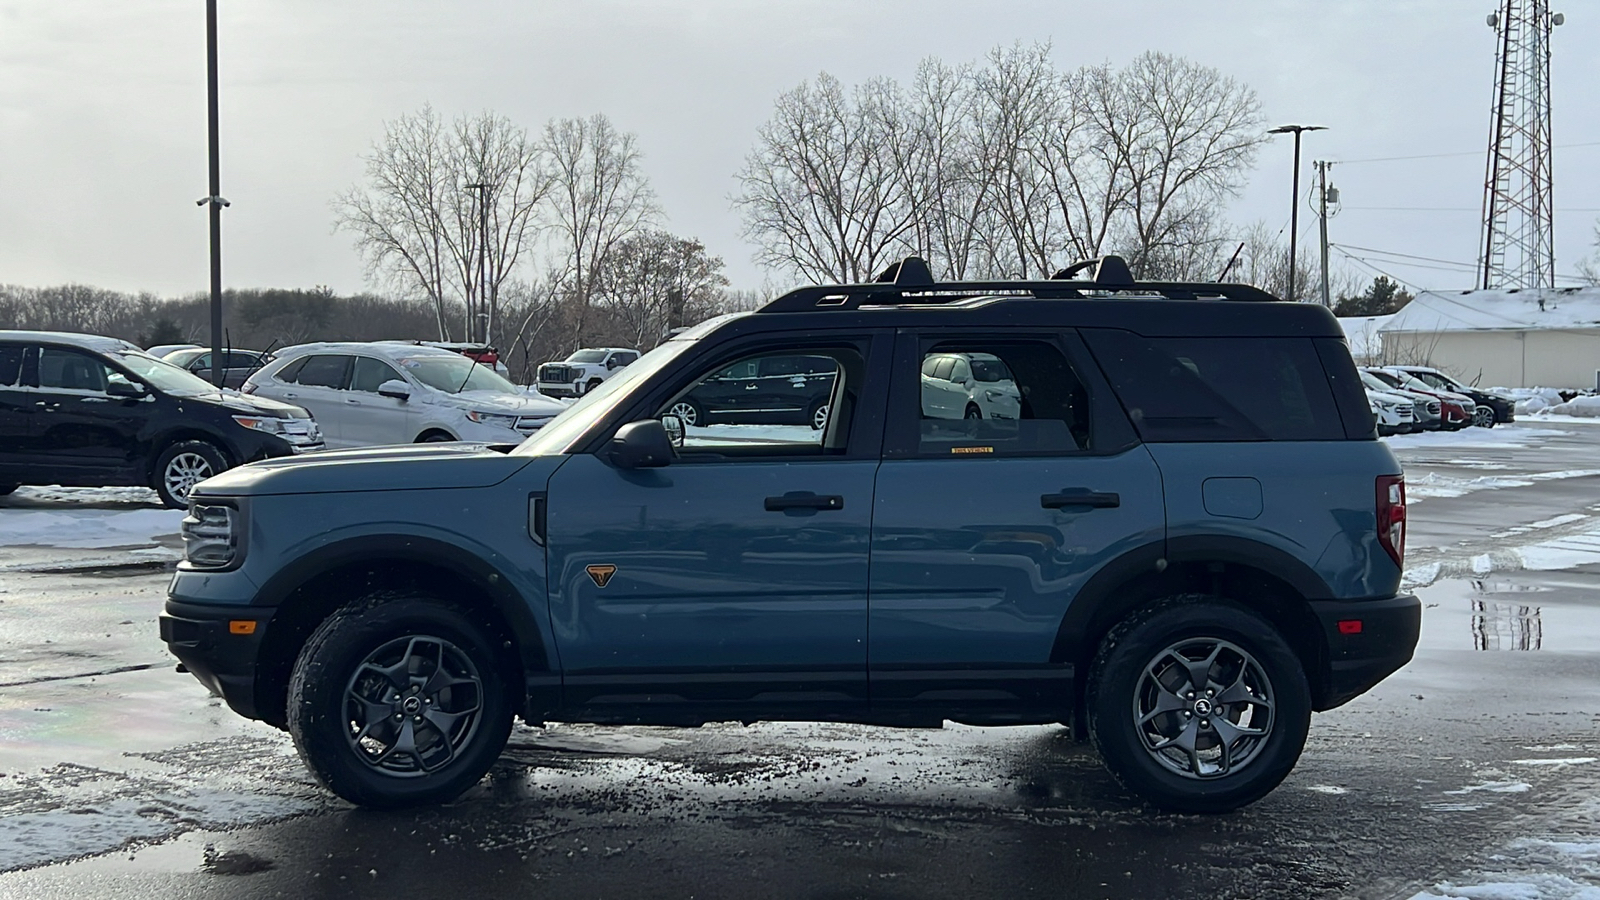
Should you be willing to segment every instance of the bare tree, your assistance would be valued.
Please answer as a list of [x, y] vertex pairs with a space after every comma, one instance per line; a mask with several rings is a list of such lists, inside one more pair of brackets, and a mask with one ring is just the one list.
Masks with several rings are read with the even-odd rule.
[[708, 255], [699, 240], [681, 238], [661, 230], [638, 234], [619, 244], [602, 273], [601, 294], [624, 344], [647, 351], [666, 338], [672, 330], [703, 319], [715, 311], [729, 280], [722, 274], [723, 260]]
[[552, 164], [554, 184], [548, 208], [549, 221], [560, 243], [557, 266], [550, 280], [571, 308], [571, 343], [574, 348], [582, 345], [589, 312], [600, 288], [600, 274], [618, 245], [645, 229], [659, 217], [659, 208], [642, 169], [635, 135], [619, 132], [606, 116], [597, 114], [587, 119], [563, 119], [547, 123], [542, 142]]
[[746, 236], [757, 245], [757, 259], [765, 265], [815, 281], [866, 281], [890, 261], [912, 229], [910, 206], [904, 199], [904, 182], [897, 174], [891, 149], [910, 125], [899, 113], [898, 89], [885, 79], [867, 83], [850, 98], [836, 78], [824, 73], [778, 98], [774, 115], [758, 132], [757, 144], [736, 176], [742, 187], [733, 204], [744, 212]]
[[1097, 65], [1065, 73], [1055, 68], [1049, 43], [995, 48], [979, 65], [951, 67], [936, 59], [924, 60], [908, 93], [884, 78], [867, 82], [851, 93], [826, 73], [782, 96], [739, 175], [742, 191], [735, 199], [761, 263], [817, 281], [862, 280], [906, 251], [920, 252], [953, 277], [992, 276], [1044, 277], [1065, 263], [1117, 251], [1127, 256], [1137, 274], [1148, 277], [1196, 277], [1213, 264], [1221, 246], [1218, 207], [1241, 186], [1261, 139], [1259, 106], [1253, 91], [1209, 68], [1159, 53], [1146, 53], [1122, 70]]
[[[490, 297], [485, 312], [493, 322], [494, 292], [512, 274], [534, 234], [534, 212], [549, 194], [551, 179], [538, 148], [521, 128], [489, 112], [458, 119], [448, 128], [430, 106], [385, 124], [385, 134], [366, 158], [367, 184], [349, 189], [334, 201], [336, 228], [351, 232], [371, 275], [404, 295], [425, 297], [435, 310], [439, 337], [448, 340], [452, 334], [447, 314], [455, 308], [472, 317], [474, 303]], [[488, 292], [479, 284], [480, 202], [487, 202], [490, 228], [488, 250], [483, 256]], [[461, 332], [468, 339], [488, 336], [468, 317]], [[473, 183], [488, 184], [485, 201], [466, 187]]]

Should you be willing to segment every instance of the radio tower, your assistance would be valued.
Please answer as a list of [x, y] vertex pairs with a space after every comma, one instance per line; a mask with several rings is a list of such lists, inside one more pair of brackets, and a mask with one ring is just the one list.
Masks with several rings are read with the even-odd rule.
[[1497, 32], [1496, 78], [1486, 170], [1480, 264], [1481, 288], [1554, 288], [1553, 216], [1551, 152], [1550, 41], [1552, 28], [1563, 23], [1563, 15], [1550, 13], [1548, 0], [1505, 0], [1486, 20]]

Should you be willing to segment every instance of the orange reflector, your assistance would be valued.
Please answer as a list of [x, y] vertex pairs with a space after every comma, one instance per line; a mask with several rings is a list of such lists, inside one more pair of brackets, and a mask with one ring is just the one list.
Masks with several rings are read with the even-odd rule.
[[1362, 633], [1363, 625], [1362, 620], [1342, 620], [1337, 622], [1338, 631], [1342, 634], [1351, 635]]
[[[257, 622], [254, 620], [231, 620], [229, 623], [229, 630], [231, 634], [246, 635], [252, 635], [256, 630]], [[1344, 623], [1340, 623], [1342, 628]]]

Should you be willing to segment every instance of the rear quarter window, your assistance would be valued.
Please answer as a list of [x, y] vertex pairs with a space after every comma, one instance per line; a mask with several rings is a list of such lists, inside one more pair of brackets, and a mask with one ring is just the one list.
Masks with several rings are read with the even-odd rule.
[[1154, 442], [1280, 441], [1344, 440], [1346, 430], [1312, 338], [1222, 338], [1202, 337], [1150, 338], [1115, 329], [1084, 329], [1083, 334], [1143, 440]]

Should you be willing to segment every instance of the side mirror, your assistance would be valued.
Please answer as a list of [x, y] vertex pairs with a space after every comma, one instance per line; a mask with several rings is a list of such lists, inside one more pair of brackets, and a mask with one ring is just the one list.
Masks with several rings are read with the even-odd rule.
[[686, 438], [687, 426], [682, 416], [675, 414], [669, 413], [661, 416], [660, 420], [672, 445], [679, 448], [683, 447]]
[[392, 379], [380, 384], [377, 391], [379, 395], [403, 401], [408, 400], [411, 392], [408, 386], [400, 380]]
[[611, 462], [619, 468], [630, 469], [664, 467], [672, 461], [674, 454], [672, 443], [662, 421], [657, 419], [648, 419], [623, 425], [609, 443], [608, 454]]
[[124, 381], [109, 381], [107, 385], [107, 392], [110, 396], [131, 399], [145, 397], [146, 391], [142, 386]]

